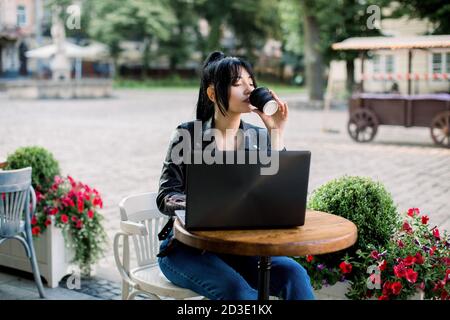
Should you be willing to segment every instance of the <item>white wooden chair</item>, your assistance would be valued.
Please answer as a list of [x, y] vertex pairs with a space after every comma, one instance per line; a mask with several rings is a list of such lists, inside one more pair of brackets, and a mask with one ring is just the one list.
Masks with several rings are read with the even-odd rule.
[[[158, 233], [168, 220], [168, 217], [159, 212], [156, 203], [156, 193], [144, 193], [126, 197], [119, 204], [121, 219], [120, 229], [122, 230], [116, 234], [114, 240], [114, 254], [116, 265], [122, 278], [122, 299], [126, 300], [133, 299], [139, 294], [144, 294], [153, 299], [160, 299], [163, 297], [170, 297], [175, 299], [202, 298], [200, 295], [190, 290], [179, 287], [171, 283], [162, 273], [157, 262], [156, 256], [159, 251], [159, 246]], [[130, 268], [130, 237], [133, 241], [133, 245], [137, 260], [137, 267]], [[123, 242], [122, 255], [120, 255], [120, 238], [123, 238]]]

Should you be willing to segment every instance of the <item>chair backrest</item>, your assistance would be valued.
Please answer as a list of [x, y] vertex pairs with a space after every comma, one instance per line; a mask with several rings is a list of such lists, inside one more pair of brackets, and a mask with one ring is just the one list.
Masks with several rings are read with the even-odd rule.
[[29, 206], [30, 198], [31, 178], [32, 168], [28, 166], [27, 168], [7, 171], [0, 171], [0, 237], [11, 237], [20, 232], [20, 225], [23, 213], [26, 212], [25, 219], [26, 223], [30, 224], [30, 208]]
[[136, 253], [138, 266], [141, 266], [156, 263], [156, 256], [159, 251], [159, 241], [157, 236], [159, 232], [168, 220], [168, 217], [160, 212], [157, 207], [156, 202], [157, 193], [141, 193], [143, 194], [132, 195], [125, 198], [119, 203], [120, 212], [122, 221], [129, 221], [143, 224], [146, 228], [148, 232], [148, 236], [140, 236], [136, 235], [132, 236], [134, 246]]

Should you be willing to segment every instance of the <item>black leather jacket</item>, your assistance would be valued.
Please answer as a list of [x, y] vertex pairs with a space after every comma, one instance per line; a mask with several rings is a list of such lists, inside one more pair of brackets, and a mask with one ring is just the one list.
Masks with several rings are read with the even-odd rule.
[[[174, 215], [175, 210], [185, 208], [185, 188], [186, 166], [182, 163], [178, 164], [173, 162], [171, 157], [173, 148], [183, 141], [184, 137], [180, 132], [180, 129], [188, 129], [190, 137], [194, 137], [194, 126], [201, 127], [203, 136], [210, 134], [209, 130], [214, 127], [213, 118], [203, 123], [199, 120], [192, 121], [180, 124], [172, 135], [168, 150], [164, 161], [159, 184], [159, 189], [157, 197], [157, 205], [160, 211], [165, 214], [170, 216]], [[240, 127], [245, 132], [250, 129], [254, 130], [259, 133], [256, 135], [245, 135], [244, 150], [271, 150], [270, 139], [267, 129], [255, 126], [247, 123], [241, 120]], [[201, 150], [204, 150], [212, 141], [203, 141], [200, 136]], [[197, 140], [191, 138], [191, 150], [195, 149], [193, 144], [197, 143], [196, 147], [199, 148]]]

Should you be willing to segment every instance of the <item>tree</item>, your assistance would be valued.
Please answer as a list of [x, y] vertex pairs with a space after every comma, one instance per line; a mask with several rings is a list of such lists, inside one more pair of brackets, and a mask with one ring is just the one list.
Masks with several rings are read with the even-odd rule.
[[150, 48], [152, 41], [165, 40], [169, 39], [171, 30], [175, 23], [175, 18], [171, 10], [166, 6], [166, 2], [159, 0], [104, 0], [94, 2], [93, 14], [89, 31], [91, 36], [108, 45], [116, 66], [120, 48], [119, 43], [123, 40], [144, 40], [143, 69], [144, 76], [149, 65], [150, 55]]
[[422, 19], [427, 19], [435, 24], [434, 34], [450, 34], [450, 4], [448, 0], [399, 0], [397, 1], [400, 5], [394, 13], [394, 15], [407, 15], [411, 17], [416, 17]]

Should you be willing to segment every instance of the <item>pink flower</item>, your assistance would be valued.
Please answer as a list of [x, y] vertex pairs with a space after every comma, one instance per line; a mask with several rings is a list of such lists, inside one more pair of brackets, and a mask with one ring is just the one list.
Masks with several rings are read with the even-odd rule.
[[89, 210], [87, 214], [90, 219], [92, 219], [94, 216], [94, 212], [91, 210]]
[[76, 228], [81, 229], [83, 226], [83, 221], [82, 220], [78, 220], [77, 225], [76, 223]]
[[403, 248], [404, 246], [404, 242], [403, 244], [402, 240], [398, 240], [398, 242], [397, 243], [400, 248]]
[[379, 258], [379, 254], [378, 252], [379, 251], [373, 250], [370, 255], [373, 259], [377, 260]]

